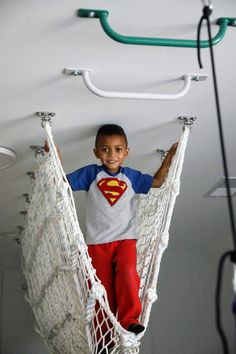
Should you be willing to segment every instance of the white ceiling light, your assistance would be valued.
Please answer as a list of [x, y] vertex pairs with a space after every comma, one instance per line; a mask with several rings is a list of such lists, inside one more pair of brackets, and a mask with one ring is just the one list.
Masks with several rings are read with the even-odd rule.
[[[221, 178], [216, 185], [211, 188], [209, 192], [204, 196], [206, 197], [227, 197], [227, 192], [225, 178]], [[236, 195], [236, 177], [229, 177], [229, 182], [230, 192], [231, 196], [232, 196]]]
[[16, 160], [16, 153], [13, 151], [9, 149], [4, 147], [0, 147], [0, 170], [2, 170], [11, 166]]

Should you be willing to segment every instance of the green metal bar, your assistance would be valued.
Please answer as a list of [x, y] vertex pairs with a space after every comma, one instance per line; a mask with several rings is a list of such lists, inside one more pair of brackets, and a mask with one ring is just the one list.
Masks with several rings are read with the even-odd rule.
[[[99, 19], [102, 27], [107, 35], [114, 40], [126, 44], [144, 45], [155, 46], [183, 47], [190, 48], [197, 48], [197, 40], [174, 39], [139, 37], [128, 36], [122, 35], [114, 31], [110, 26], [107, 19], [109, 14], [109, 12], [105, 10], [85, 9], [79, 9], [77, 13], [78, 17], [82, 17], [97, 18]], [[219, 30], [217, 34], [212, 38], [212, 44], [214, 45], [220, 42], [223, 38], [226, 32], [228, 26], [236, 26], [236, 18], [230, 18], [222, 17], [217, 20], [217, 25], [219, 25]], [[200, 40], [200, 47], [203, 48], [209, 47], [209, 40]]]

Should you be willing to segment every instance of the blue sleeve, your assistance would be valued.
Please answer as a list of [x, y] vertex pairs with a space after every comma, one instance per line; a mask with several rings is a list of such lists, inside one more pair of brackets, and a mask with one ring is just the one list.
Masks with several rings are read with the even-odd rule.
[[130, 179], [133, 189], [134, 190], [136, 194], [147, 194], [149, 191], [152, 185], [153, 180], [153, 176], [152, 176], [148, 174], [143, 174], [139, 171], [126, 167], [124, 167], [124, 174]]
[[98, 172], [97, 170], [98, 166], [96, 165], [90, 165], [79, 169], [73, 172], [66, 175], [66, 176], [71, 187], [73, 191], [82, 190], [88, 191], [92, 182], [94, 181]]

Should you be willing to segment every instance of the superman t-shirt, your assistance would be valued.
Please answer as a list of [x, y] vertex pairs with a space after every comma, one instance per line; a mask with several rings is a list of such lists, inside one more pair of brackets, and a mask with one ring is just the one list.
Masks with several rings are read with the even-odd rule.
[[121, 167], [117, 173], [113, 174], [107, 170], [105, 166], [99, 166], [94, 164], [79, 169], [67, 175], [67, 178], [71, 186], [73, 191], [82, 190], [87, 191], [86, 220], [86, 244], [99, 244], [112, 242], [117, 240], [130, 239], [135, 239], [138, 237], [137, 232], [137, 225], [136, 212], [137, 208], [135, 195], [140, 193], [145, 194], [150, 190], [153, 181], [153, 177], [130, 168], [126, 167]]

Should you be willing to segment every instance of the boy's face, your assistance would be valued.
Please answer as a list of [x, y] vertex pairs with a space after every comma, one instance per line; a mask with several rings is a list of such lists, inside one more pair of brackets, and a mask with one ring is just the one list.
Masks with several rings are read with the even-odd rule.
[[98, 140], [97, 145], [94, 149], [94, 153], [97, 158], [100, 159], [101, 163], [106, 166], [107, 169], [112, 173], [116, 173], [119, 169], [125, 159], [128, 155], [129, 150], [127, 146], [126, 141], [124, 137], [119, 135], [112, 135], [110, 136], [100, 136]]

